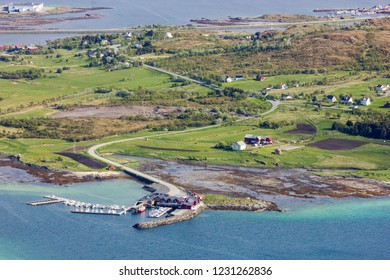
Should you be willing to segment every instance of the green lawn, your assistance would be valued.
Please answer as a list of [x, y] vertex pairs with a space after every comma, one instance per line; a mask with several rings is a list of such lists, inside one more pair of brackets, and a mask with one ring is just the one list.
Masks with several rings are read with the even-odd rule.
[[89, 170], [85, 166], [74, 161], [69, 158], [57, 155], [54, 153], [60, 152], [73, 146], [74, 144], [60, 140], [44, 139], [32, 139], [12, 140], [4, 139], [0, 141], [0, 151], [9, 155], [14, 155], [21, 154], [21, 159], [23, 162], [42, 166], [47, 166], [52, 169], [57, 170], [65, 169], [76, 170]]
[[[282, 130], [261, 129], [251, 125], [242, 124], [238, 125], [208, 129], [176, 135], [170, 135], [150, 138], [146, 141], [142, 140], [131, 141], [101, 148], [100, 152], [104, 152], [167, 159], [198, 161], [217, 164], [227, 164], [251, 166], [265, 166], [258, 162], [264, 162], [268, 167], [277, 165], [287, 167], [322, 168], [348, 168], [373, 170], [390, 168], [390, 163], [386, 161], [390, 154], [390, 146], [379, 145], [379, 141], [359, 148], [347, 151], [338, 151], [322, 150], [317, 148], [305, 146], [308, 142], [299, 140], [310, 136], [302, 135], [293, 135], [285, 132], [293, 127], [287, 127]], [[261, 148], [251, 148], [244, 151], [226, 151], [214, 148], [219, 141], [232, 142], [242, 140], [245, 133], [251, 133], [259, 135], [271, 135], [277, 143]], [[321, 134], [316, 136], [311, 142], [320, 140], [329, 137], [364, 140], [362, 137], [352, 137], [333, 131], [332, 135], [325, 136]], [[275, 155], [273, 152], [275, 148], [288, 145], [298, 146], [302, 148], [287, 151], [281, 155]]]
[[[8, 107], [18, 111], [23, 111], [23, 108], [41, 105], [45, 102], [54, 102], [58, 104], [88, 104], [95, 105], [98, 98], [100, 103], [113, 97], [106, 94], [96, 94], [92, 91], [98, 87], [134, 90], [142, 87], [146, 89], [159, 91], [172, 90], [182, 90], [190, 93], [194, 92], [207, 93], [209, 90], [196, 84], [174, 87], [168, 75], [140, 67], [136, 68], [107, 72], [99, 67], [89, 68], [84, 66], [88, 63], [85, 58], [74, 57], [74, 52], [61, 50], [62, 58], [56, 58], [56, 54], [48, 58], [44, 55], [24, 56], [23, 62], [0, 62], [0, 71], [12, 71], [29, 68], [40, 68], [45, 69], [45, 75], [48, 77], [34, 80], [19, 79], [15, 80], [10, 80], [0, 79], [0, 105], [3, 112], [7, 112]], [[57, 69], [66, 66], [71, 68], [68, 70], [64, 70], [59, 74], [55, 73]]]

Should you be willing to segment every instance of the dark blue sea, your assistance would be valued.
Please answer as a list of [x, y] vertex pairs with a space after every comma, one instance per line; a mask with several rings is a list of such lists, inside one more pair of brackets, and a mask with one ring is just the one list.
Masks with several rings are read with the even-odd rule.
[[390, 259], [390, 198], [329, 200], [320, 204], [311, 202], [286, 205], [288, 211], [284, 213], [274, 212], [253, 213], [241, 212], [206, 211], [193, 220], [172, 225], [146, 230], [138, 230], [132, 227], [135, 223], [147, 219], [146, 214], [118, 216], [83, 215], [70, 213], [71, 208], [61, 204], [34, 207], [26, 205], [26, 202], [41, 199], [43, 195], [53, 194], [71, 199], [93, 203], [120, 204], [130, 205], [146, 193], [139, 184], [128, 180], [115, 180], [110, 181], [74, 184], [66, 187], [35, 183], [4, 183], [0, 185], [0, 259], [56, 260], [71, 259], [79, 260], [134, 259], [200, 259], [252, 259], [256, 260], [269, 259], [348, 259], [352, 260], [365, 259]]

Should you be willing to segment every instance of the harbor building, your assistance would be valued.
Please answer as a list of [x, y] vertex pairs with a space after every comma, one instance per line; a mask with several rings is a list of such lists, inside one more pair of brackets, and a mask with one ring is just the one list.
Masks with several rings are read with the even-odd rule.
[[13, 13], [17, 13], [34, 12], [38, 12], [42, 10], [44, 5], [43, 3], [37, 4], [31, 2], [27, 2], [25, 3], [9, 3], [9, 4], [2, 7], [2, 11], [4, 12]]

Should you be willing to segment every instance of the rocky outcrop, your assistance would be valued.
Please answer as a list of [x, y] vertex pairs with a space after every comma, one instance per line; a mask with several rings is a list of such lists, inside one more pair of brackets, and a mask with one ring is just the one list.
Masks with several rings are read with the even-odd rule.
[[285, 210], [283, 209], [278, 208], [278, 207], [275, 203], [269, 202], [266, 202], [262, 203], [257, 203], [240, 205], [232, 204], [209, 204], [207, 205], [207, 209], [212, 210], [221, 210], [240, 211], [262, 212], [264, 211], [274, 211], [285, 212]]

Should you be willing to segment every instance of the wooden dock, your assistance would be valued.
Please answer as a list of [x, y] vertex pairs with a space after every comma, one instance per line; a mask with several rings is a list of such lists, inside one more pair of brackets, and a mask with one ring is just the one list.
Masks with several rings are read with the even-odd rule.
[[50, 199], [46, 200], [43, 200], [31, 202], [27, 202], [26, 204], [33, 206], [38, 206], [51, 204], [60, 203], [64, 202], [64, 200], [58, 199]]

